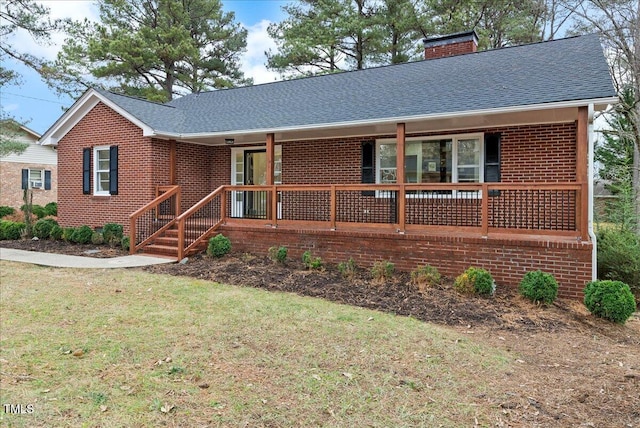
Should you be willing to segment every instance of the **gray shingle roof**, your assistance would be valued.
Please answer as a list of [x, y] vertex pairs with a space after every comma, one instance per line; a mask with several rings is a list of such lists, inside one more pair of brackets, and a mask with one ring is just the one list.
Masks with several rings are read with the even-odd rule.
[[541, 104], [612, 97], [616, 95], [599, 40], [596, 34], [437, 59], [336, 74], [188, 95], [163, 105], [112, 94], [106, 96], [159, 133], [209, 133], [292, 128], [346, 122], [380, 121], [404, 117], [452, 114], [473, 110], [491, 110]]

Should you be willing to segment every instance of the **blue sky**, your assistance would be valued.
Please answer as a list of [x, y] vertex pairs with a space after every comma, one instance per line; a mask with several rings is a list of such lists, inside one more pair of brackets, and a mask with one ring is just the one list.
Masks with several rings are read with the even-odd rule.
[[[74, 100], [67, 97], [59, 97], [42, 81], [37, 73], [14, 61], [6, 61], [3, 66], [16, 70], [22, 75], [22, 84], [18, 86], [9, 86], [0, 88], [0, 105], [4, 111], [19, 120], [25, 122], [27, 127], [42, 134], [60, 117], [65, 109], [72, 105]], [[253, 77], [255, 83], [265, 83], [279, 79], [277, 73], [266, 70], [264, 51], [275, 46], [265, 32], [269, 23], [281, 21], [284, 17], [281, 7], [291, 1], [287, 0], [222, 0], [224, 11], [235, 11], [236, 21], [248, 28], [247, 52], [243, 57], [242, 68], [246, 76]], [[51, 9], [51, 15], [55, 18], [70, 17], [74, 19], [80, 19], [84, 17], [97, 17], [97, 12], [91, 0], [50, 0], [41, 2]], [[63, 40], [62, 35], [56, 35], [51, 46], [39, 46], [26, 34], [15, 34], [13, 42], [17, 48], [53, 60]]]

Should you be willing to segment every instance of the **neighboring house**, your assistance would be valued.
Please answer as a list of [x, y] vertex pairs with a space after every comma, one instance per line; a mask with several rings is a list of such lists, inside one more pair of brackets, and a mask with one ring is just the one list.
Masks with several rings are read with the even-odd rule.
[[24, 126], [18, 125], [8, 127], [3, 122], [1, 132], [15, 140], [28, 143], [26, 150], [20, 154], [11, 154], [0, 158], [0, 205], [20, 208], [24, 203], [24, 189], [32, 189], [33, 199], [33, 204], [44, 206], [48, 203], [57, 201], [57, 154], [55, 146], [43, 146], [39, 144], [40, 134]]
[[425, 61], [184, 96], [163, 105], [94, 89], [89, 90], [43, 135], [42, 144], [57, 146], [60, 159], [59, 221], [63, 226], [123, 224], [132, 238], [132, 252], [166, 253], [181, 258], [203, 247], [208, 237], [219, 232], [231, 238], [235, 250], [265, 253], [269, 247], [285, 245], [293, 258], [307, 250], [331, 263], [354, 259], [359, 266], [371, 266], [376, 260], [388, 260], [407, 271], [428, 263], [446, 275], [455, 276], [471, 265], [488, 269], [500, 285], [516, 285], [527, 271], [541, 269], [555, 275], [560, 284], [560, 295], [578, 297], [594, 275], [591, 201], [592, 175], [589, 162], [593, 152], [592, 115], [617, 100], [599, 39], [592, 35], [480, 52], [474, 31], [425, 41]]

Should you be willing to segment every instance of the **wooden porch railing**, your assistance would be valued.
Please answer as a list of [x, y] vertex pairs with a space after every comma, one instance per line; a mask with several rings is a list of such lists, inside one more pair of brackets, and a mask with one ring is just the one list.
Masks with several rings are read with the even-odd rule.
[[211, 193], [192, 207], [176, 218], [176, 222], [178, 227], [178, 260], [180, 260], [193, 249], [202, 243], [209, 235], [213, 231], [223, 222], [226, 216], [225, 210], [226, 206], [226, 194], [224, 190], [226, 186], [222, 186]]
[[180, 204], [181, 190], [180, 186], [158, 186], [156, 190], [156, 198], [130, 215], [130, 254], [134, 254], [145, 245], [160, 235], [166, 230], [172, 226], [176, 218], [180, 213]]

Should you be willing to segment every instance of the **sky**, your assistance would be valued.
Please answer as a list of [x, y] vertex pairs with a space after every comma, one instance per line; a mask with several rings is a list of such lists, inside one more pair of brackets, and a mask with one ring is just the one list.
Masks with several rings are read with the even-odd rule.
[[[13, 85], [0, 88], [0, 105], [5, 112], [23, 123], [37, 133], [42, 134], [63, 114], [64, 110], [72, 105], [74, 100], [68, 97], [60, 97], [44, 83], [36, 72], [12, 60], [6, 60], [3, 66], [17, 71], [23, 76], [20, 86]], [[244, 76], [254, 78], [254, 84], [265, 83], [280, 80], [278, 73], [265, 69], [266, 57], [263, 53], [270, 49], [275, 50], [275, 44], [268, 36], [266, 30], [269, 23], [281, 21], [286, 15], [280, 8], [291, 0], [222, 0], [224, 11], [234, 11], [237, 22], [241, 23], [248, 30], [247, 51], [243, 56], [241, 63]], [[40, 2], [50, 8], [52, 18], [70, 18], [79, 20], [85, 18], [97, 20], [97, 9], [91, 0], [48, 0]], [[64, 40], [64, 36], [60, 34], [53, 35], [51, 45], [39, 45], [26, 33], [13, 34], [14, 46], [23, 51], [53, 60]]]

